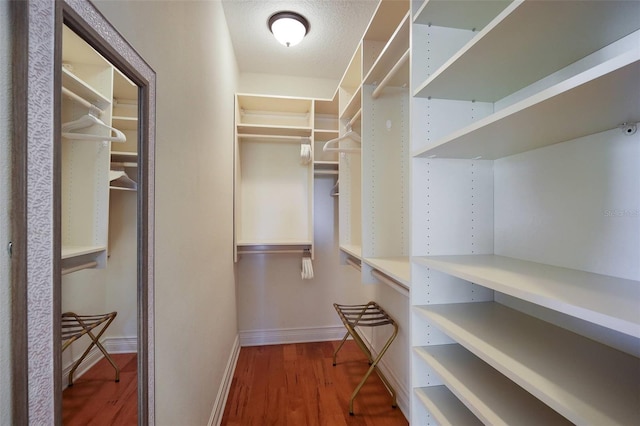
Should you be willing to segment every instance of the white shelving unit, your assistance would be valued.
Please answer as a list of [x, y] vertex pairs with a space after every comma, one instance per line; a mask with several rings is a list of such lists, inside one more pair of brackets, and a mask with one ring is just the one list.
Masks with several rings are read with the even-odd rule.
[[637, 260], [640, 256], [640, 173], [636, 163], [640, 150], [640, 135], [620, 130], [622, 124], [640, 122], [640, 2], [570, 2], [504, 1], [446, 2], [429, 0], [412, 2], [411, 94], [411, 328], [412, 424], [447, 424], [454, 414], [432, 401], [430, 393], [443, 397], [443, 407], [462, 404], [467, 408], [452, 410], [459, 414], [471, 412], [484, 424], [549, 424], [573, 422], [579, 424], [634, 424], [640, 416], [637, 399], [640, 394], [640, 271]]
[[310, 250], [313, 254], [313, 155], [308, 163], [301, 162], [301, 143], [314, 145], [314, 103], [312, 99], [305, 99], [245, 94], [237, 94], [236, 99], [236, 152], [235, 201], [235, 254], [243, 253], [295, 251]]
[[[61, 230], [62, 254], [61, 265], [63, 273], [89, 267], [105, 268], [106, 264], [106, 252], [108, 236], [109, 175], [109, 142], [87, 139], [71, 139], [63, 136], [61, 142]], [[79, 37], [64, 25], [63, 29], [62, 76], [62, 122], [66, 123], [76, 120], [89, 113], [92, 105], [102, 111], [100, 118], [105, 124], [111, 124], [112, 108], [111, 100], [113, 81], [113, 67]], [[107, 129], [97, 126], [92, 126], [78, 131], [86, 134], [107, 136]], [[98, 112], [93, 108], [94, 115]]]
[[338, 174], [339, 157], [337, 152], [327, 152], [323, 151], [323, 147], [327, 142], [339, 137], [338, 97], [337, 95], [331, 100], [314, 100], [314, 107], [313, 153], [314, 169], [316, 173]]
[[348, 152], [341, 155], [340, 162], [340, 247], [344, 255], [355, 259], [361, 267], [362, 283], [379, 283], [380, 274], [398, 284], [405, 289], [410, 288], [409, 239], [409, 145], [409, 59], [410, 18], [408, 1], [381, 1], [339, 86], [339, 94], [341, 134], [345, 134], [350, 125], [361, 137], [362, 143], [344, 140], [340, 146], [348, 149], [361, 148], [359, 153]]

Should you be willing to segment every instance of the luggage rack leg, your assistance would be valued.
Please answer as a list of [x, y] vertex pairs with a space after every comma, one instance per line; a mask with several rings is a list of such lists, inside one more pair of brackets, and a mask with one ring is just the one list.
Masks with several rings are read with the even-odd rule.
[[[115, 318], [117, 314], [115, 311], [108, 314], [94, 315], [79, 315], [72, 312], [67, 312], [62, 314], [62, 339], [64, 342], [62, 346], [62, 351], [69, 347], [72, 343], [84, 335], [88, 335], [92, 341], [81, 356], [73, 365], [69, 373], [68, 386], [73, 386], [73, 374], [89, 353], [93, 346], [97, 346], [102, 353], [115, 370], [115, 382], [119, 382], [119, 368], [104, 347], [99, 341], [100, 338]], [[93, 335], [92, 330], [104, 323], [105, 324], [97, 335]]]
[[[354, 412], [353, 406], [355, 398], [368, 378], [375, 370], [392, 397], [392, 408], [397, 408], [397, 399], [396, 392], [390, 384], [388, 380], [380, 370], [378, 364], [389, 347], [397, 335], [398, 329], [397, 325], [394, 320], [390, 318], [382, 308], [374, 302], [370, 302], [365, 305], [340, 305], [334, 303], [334, 307], [342, 321], [347, 331], [341, 342], [333, 354], [333, 365], [336, 366], [336, 358], [337, 354], [350, 334], [354, 340], [367, 357], [370, 365], [368, 370], [354, 391], [350, 399], [349, 408], [349, 414], [353, 416]], [[376, 327], [384, 325], [393, 325], [393, 332], [383, 347], [374, 359], [369, 349], [359, 334], [356, 330], [356, 326], [365, 327]]]

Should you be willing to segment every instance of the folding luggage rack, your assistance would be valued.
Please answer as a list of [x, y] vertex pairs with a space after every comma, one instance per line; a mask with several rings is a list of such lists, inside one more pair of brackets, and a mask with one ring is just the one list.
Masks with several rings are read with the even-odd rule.
[[[63, 342], [61, 352], [68, 348], [74, 341], [87, 334], [91, 339], [91, 343], [87, 348], [82, 355], [73, 365], [69, 373], [68, 387], [73, 385], [73, 375], [76, 370], [89, 353], [93, 346], [97, 346], [115, 370], [115, 381], [119, 383], [119, 369], [99, 340], [116, 316], [118, 312], [112, 312], [107, 314], [89, 315], [81, 315], [71, 312], [62, 313], [62, 318], [61, 325], [62, 329], [61, 336]], [[105, 324], [96, 336], [91, 331], [103, 324]]]
[[[347, 331], [340, 344], [333, 354], [333, 365], [336, 366], [336, 356], [350, 334], [357, 344], [367, 356], [369, 361], [370, 367], [352, 394], [349, 405], [349, 414], [354, 416], [353, 403], [355, 398], [370, 375], [375, 370], [392, 397], [392, 407], [397, 408], [396, 392], [390, 384], [388, 380], [377, 366], [379, 362], [397, 335], [398, 327], [394, 320], [375, 302], [371, 301], [366, 304], [360, 305], [342, 305], [334, 303], [333, 305], [347, 330]], [[378, 327], [390, 324], [393, 328], [393, 332], [375, 358], [357, 331], [355, 327]]]

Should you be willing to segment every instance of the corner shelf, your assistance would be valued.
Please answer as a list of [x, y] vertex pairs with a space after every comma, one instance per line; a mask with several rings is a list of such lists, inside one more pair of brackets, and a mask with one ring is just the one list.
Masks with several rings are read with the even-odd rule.
[[637, 379], [640, 368], [640, 359], [538, 319], [523, 314], [494, 302], [447, 304], [416, 307], [416, 311], [483, 360], [571, 421], [577, 424], [632, 424], [639, 418], [640, 410], [636, 402], [640, 391], [640, 384]]
[[464, 404], [470, 410], [485, 424], [526, 425], [572, 424], [550, 408], [461, 346], [456, 344], [449, 344], [414, 348], [415, 354], [423, 359], [437, 374], [447, 386]]

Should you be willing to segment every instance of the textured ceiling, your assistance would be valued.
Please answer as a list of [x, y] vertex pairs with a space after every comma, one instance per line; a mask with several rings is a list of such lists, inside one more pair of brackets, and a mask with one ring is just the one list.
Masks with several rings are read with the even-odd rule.
[[[378, 0], [221, 0], [228, 24], [240, 72], [274, 74], [301, 77], [333, 79], [337, 80], [341, 78], [377, 6]], [[288, 48], [278, 43], [267, 28], [267, 20], [274, 12], [289, 10], [297, 12], [306, 17], [310, 24], [310, 31], [300, 44]]]

